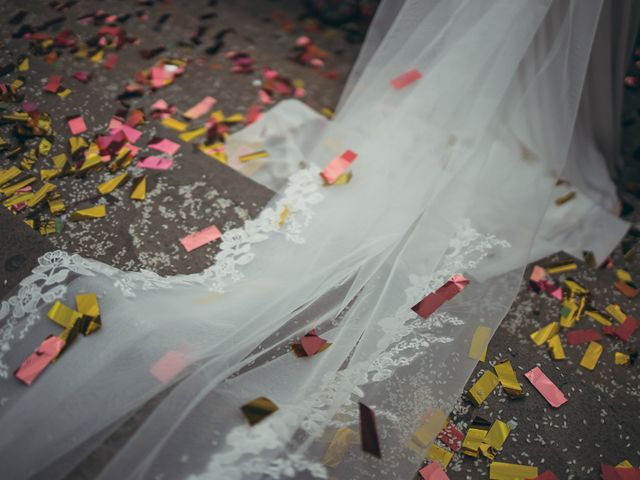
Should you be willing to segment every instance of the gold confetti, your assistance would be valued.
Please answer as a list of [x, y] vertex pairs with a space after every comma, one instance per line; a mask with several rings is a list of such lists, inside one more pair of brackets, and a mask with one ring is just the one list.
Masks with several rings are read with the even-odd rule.
[[495, 388], [499, 384], [498, 378], [491, 371], [487, 370], [469, 390], [466, 395], [475, 406], [481, 405], [488, 396]]
[[466, 434], [461, 446], [461, 450], [463, 454], [474, 457], [478, 457], [480, 447], [486, 437], [490, 424], [481, 418], [475, 417]]
[[595, 310], [585, 310], [585, 315], [593, 319], [600, 324], [606, 326], [611, 326], [612, 322], [599, 312]]
[[106, 205], [98, 205], [96, 206], [81, 210], [78, 210], [72, 213], [70, 219], [72, 221], [77, 221], [81, 220], [90, 219], [101, 218], [106, 216]]
[[63, 89], [57, 92], [57, 95], [61, 98], [63, 99], [67, 97], [68, 95], [72, 93], [72, 91], [68, 88], [63, 87]]
[[559, 332], [560, 328], [560, 324], [557, 322], [552, 322], [534, 332], [530, 334], [530, 337], [536, 346], [540, 346], [547, 342], [548, 340]]
[[47, 314], [49, 318], [59, 325], [66, 329], [73, 327], [76, 321], [82, 317], [82, 313], [79, 312], [70, 308], [58, 300], [54, 304]]
[[2, 204], [7, 208], [10, 208], [16, 205], [29, 201], [34, 195], [32, 192], [24, 192], [22, 193], [17, 193], [10, 197], [4, 200]]
[[57, 232], [56, 227], [54, 220], [44, 220], [46, 221], [42, 221], [40, 225], [39, 232], [41, 235], [46, 236]]
[[259, 397], [244, 405], [241, 408], [243, 414], [251, 426], [252, 426], [260, 422], [278, 410], [278, 407], [269, 399], [265, 397]]
[[505, 423], [497, 419], [492, 425], [479, 447], [480, 452], [488, 459], [493, 460], [498, 451], [500, 451], [510, 432], [510, 427]]
[[568, 192], [568, 193], [557, 198], [556, 198], [555, 203], [557, 206], [561, 206], [576, 197], [576, 192]]
[[245, 117], [243, 114], [237, 113], [232, 115], [225, 118], [224, 121], [226, 123], [238, 123], [243, 122], [245, 121]]
[[434, 443], [430, 447], [426, 455], [427, 460], [438, 462], [441, 465], [443, 469], [447, 468], [453, 457], [453, 453], [439, 446]]
[[[579, 306], [573, 298], [564, 298], [563, 301], [560, 320], [560, 326], [567, 328], [572, 328], [577, 321], [577, 317]], [[554, 334], [558, 332], [556, 331]], [[549, 336], [547, 339], [551, 337]]]
[[522, 387], [518, 381], [516, 374], [509, 360], [504, 360], [504, 361], [497, 363], [494, 367], [499, 380], [502, 385], [505, 392], [512, 398], [521, 398], [524, 394]]
[[278, 224], [279, 228], [282, 228], [290, 214], [290, 212], [289, 208], [285, 205], [282, 210], [279, 217], [279, 221]]
[[97, 186], [97, 190], [103, 195], [109, 194], [114, 190], [125, 183], [129, 178], [129, 174], [126, 172], [123, 173], [109, 180], [102, 183]]
[[574, 280], [570, 279], [568, 279], [564, 281], [565, 287], [566, 285], [569, 289], [572, 295], [578, 295], [576, 296], [586, 295], [590, 292], [584, 287]]
[[207, 130], [205, 127], [201, 127], [193, 130], [182, 133], [179, 136], [180, 139], [186, 142], [190, 142], [199, 137], [205, 134], [206, 134]]
[[161, 124], [166, 127], [181, 132], [185, 132], [188, 127], [188, 123], [180, 121], [171, 117], [166, 117], [162, 119]]
[[261, 158], [265, 158], [269, 156], [267, 152], [265, 150], [261, 150], [253, 153], [240, 156], [239, 159], [242, 163], [246, 162]]
[[491, 335], [492, 331], [489, 327], [483, 326], [478, 326], [474, 332], [471, 342], [468, 354], [469, 358], [476, 360], [481, 360], [485, 354]]
[[622, 352], [615, 352], [615, 364], [618, 365], [627, 365], [629, 364], [631, 359], [630, 355], [626, 354]]
[[18, 61], [18, 71], [25, 72], [23, 71], [28, 71], [30, 67], [29, 57], [27, 56], [24, 57]]
[[146, 178], [145, 174], [135, 178], [133, 182], [133, 186], [129, 197], [133, 200], [145, 200], [146, 196]]
[[15, 166], [12, 166], [8, 169], [0, 172], [0, 186], [4, 185], [4, 184], [9, 182], [18, 176], [22, 173], [21, 169]]
[[423, 417], [419, 426], [412, 434], [405, 444], [405, 446], [420, 455], [424, 455], [428, 447], [436, 436], [443, 428], [447, 419], [447, 414], [441, 409], [429, 410]]
[[337, 467], [343, 460], [348, 450], [350, 445], [359, 443], [359, 435], [353, 430], [347, 427], [342, 427], [337, 430], [326, 451], [323, 458], [323, 463], [327, 466], [333, 468]]
[[623, 269], [619, 269], [616, 271], [616, 275], [617, 279], [623, 282], [628, 283], [633, 283], [633, 281], [630, 273]]
[[[72, 155], [76, 154], [80, 150], [88, 147], [89, 145], [86, 139], [82, 137], [77, 136], [68, 137], [69, 147]], [[65, 154], [60, 154], [63, 155]], [[66, 160], [66, 155], [65, 158]]]
[[1, 194], [7, 197], [12, 195], [19, 190], [29, 185], [35, 181], [37, 178], [32, 176], [25, 179], [5, 187], [0, 188], [0, 194]]
[[603, 351], [603, 347], [598, 342], [590, 342], [580, 363], [580, 366], [589, 370], [594, 370], [601, 355]]
[[[350, 171], [340, 175], [332, 184], [329, 184], [332, 186], [339, 185], [343, 185], [348, 184], [351, 180], [353, 175], [354, 174]], [[329, 186], [325, 181], [324, 186]]]
[[65, 212], [65, 205], [63, 200], [61, 197], [57, 196], [56, 198], [52, 198], [48, 200], [48, 203], [50, 211], [52, 215], [59, 215]]
[[606, 312], [614, 318], [620, 323], [624, 323], [627, 317], [627, 313], [623, 312], [620, 306], [616, 304], [609, 304], [605, 309]]
[[32, 198], [27, 201], [27, 206], [32, 208], [37, 205], [41, 202], [52, 192], [56, 189], [55, 185], [49, 183], [45, 183], [33, 196]]
[[83, 334], [87, 336], [101, 328], [101, 324], [100, 311], [97, 296], [95, 293], [88, 293], [84, 294], [79, 294], [75, 296], [77, 310], [82, 314], [84, 323], [81, 329]]
[[47, 139], [43, 138], [38, 145], [38, 153], [42, 158], [50, 153], [52, 147], [52, 143]]
[[560, 336], [557, 334], [550, 338], [547, 342], [550, 352], [552, 359], [557, 360], [562, 360], [566, 359], [566, 357], [563, 346], [561, 342]]
[[536, 467], [514, 464], [499, 462], [492, 462], [490, 465], [490, 471], [489, 476], [490, 480], [516, 480], [535, 479], [538, 475], [538, 468]]
[[564, 273], [570, 271], [577, 270], [577, 263], [573, 261], [567, 261], [551, 265], [553, 266], [546, 267], [546, 271], [551, 275], [555, 274]]

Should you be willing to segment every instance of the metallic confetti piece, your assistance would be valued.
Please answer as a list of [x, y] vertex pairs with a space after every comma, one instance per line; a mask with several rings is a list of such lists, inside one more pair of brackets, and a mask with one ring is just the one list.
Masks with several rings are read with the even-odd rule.
[[173, 159], [171, 158], [153, 156], [149, 156], [137, 162], [136, 167], [141, 168], [159, 170], [168, 170], [173, 164]]
[[328, 342], [326, 340], [318, 336], [315, 332], [315, 329], [301, 338], [300, 344], [304, 351], [306, 356], [310, 357], [322, 351], [322, 347]]
[[516, 374], [509, 360], [504, 360], [504, 361], [497, 363], [494, 367], [499, 380], [502, 385], [504, 390], [510, 398], [520, 398], [524, 396], [524, 393], [520, 384], [517, 379]]
[[555, 203], [558, 207], [566, 203], [575, 198], [576, 194], [577, 193], [573, 191], [565, 194], [557, 198], [556, 197]]
[[606, 326], [611, 326], [612, 322], [608, 319], [601, 313], [595, 310], [585, 310], [585, 315], [593, 319], [600, 324]]
[[188, 127], [188, 123], [181, 121], [175, 119], [171, 117], [166, 117], [161, 120], [161, 124], [166, 127], [180, 132], [184, 132]]
[[563, 301], [560, 320], [560, 326], [567, 328], [572, 328], [577, 321], [577, 316], [579, 308], [579, 304], [572, 298], [564, 298]]
[[173, 155], [179, 150], [180, 146], [179, 144], [168, 139], [154, 139], [148, 144], [149, 148], [165, 153], [169, 155]]
[[216, 240], [221, 237], [221, 233], [215, 225], [212, 225], [208, 227], [185, 237], [181, 238], [180, 241], [187, 252], [191, 252], [191, 251]]
[[28, 71], [30, 67], [29, 57], [27, 56], [26, 56], [18, 60], [18, 71], [25, 72], [23, 71]]
[[183, 115], [183, 117], [192, 120], [196, 119], [209, 112], [216, 103], [217, 102], [215, 98], [208, 96], [206, 96], [198, 103], [186, 111]]
[[98, 185], [97, 189], [102, 195], [106, 195], [110, 193], [120, 186], [124, 184], [129, 178], [129, 173], [125, 172], [112, 178]]
[[550, 354], [553, 360], [562, 360], [566, 359], [566, 357], [563, 346], [561, 342], [560, 336], [557, 334], [550, 338], [547, 342], [550, 352]]
[[489, 476], [490, 480], [524, 480], [535, 479], [538, 475], [538, 468], [529, 466], [499, 462], [492, 462], [490, 465], [490, 471]]
[[411, 308], [411, 309], [424, 319], [426, 319], [446, 301], [450, 300], [467, 286], [471, 282], [460, 274], [455, 274], [441, 287], [437, 291], [426, 296], [419, 302]]
[[634, 468], [632, 464], [627, 460], [625, 460], [614, 466], [617, 468]]
[[30, 385], [61, 352], [65, 345], [64, 340], [56, 336], [49, 336], [41, 343], [34, 353], [33, 353], [23, 362], [15, 373], [15, 376], [25, 384]]
[[402, 89], [418, 80], [422, 77], [421, 73], [418, 70], [412, 69], [398, 76], [391, 80], [391, 84], [394, 88], [398, 90]]
[[627, 271], [623, 269], [617, 269], [616, 274], [617, 279], [623, 282], [628, 283], [633, 283], [632, 277], [630, 273]]
[[[334, 186], [341, 185], [345, 185], [349, 183], [353, 177], [353, 173], [349, 171], [349, 172], [344, 173], [337, 178], [333, 184], [330, 185]], [[329, 185], [325, 183], [324, 186], [329, 186]]]
[[583, 329], [579, 330], [575, 330], [567, 331], [565, 335], [567, 343], [570, 345], [577, 345], [597, 341], [602, 339], [602, 335], [597, 330], [593, 329]]
[[563, 282], [566, 287], [570, 290], [572, 296], [577, 296], [588, 295], [589, 293], [588, 289], [587, 289], [581, 285], [576, 281], [572, 279], [568, 279]]
[[47, 139], [46, 138], [42, 138], [39, 143], [38, 146], [38, 154], [42, 157], [43, 157], [47, 156], [50, 152], [52, 147], [52, 143]]
[[475, 417], [473, 420], [471, 425], [467, 431], [464, 441], [463, 441], [461, 450], [463, 454], [474, 457], [478, 457], [480, 446], [484, 440], [487, 434], [491, 423], [480, 417]]
[[67, 123], [72, 134], [77, 135], [86, 131], [87, 131], [87, 127], [82, 116], [77, 116], [70, 119]]
[[360, 402], [359, 403], [359, 411], [361, 435], [361, 440], [362, 450], [378, 458], [381, 458], [381, 454], [379, 438], [376, 426], [375, 412], [367, 406]]
[[548, 340], [559, 332], [560, 328], [560, 324], [557, 322], [552, 322], [534, 332], [530, 334], [530, 337], [536, 346], [540, 346], [547, 342]]
[[435, 462], [420, 469], [418, 473], [419, 473], [423, 480], [449, 480], [449, 478], [443, 470], [439, 463]]
[[58, 300], [56, 301], [47, 314], [50, 319], [59, 325], [66, 329], [70, 328], [82, 317], [82, 313], [78, 311], [72, 309], [67, 306]]
[[133, 179], [133, 186], [129, 197], [133, 200], [144, 200], [146, 197], [146, 175], [142, 175]]
[[618, 365], [629, 365], [630, 363], [631, 358], [628, 354], [621, 352], [615, 352], [615, 364]]
[[501, 450], [503, 445], [511, 430], [507, 424], [499, 420], [495, 420], [485, 437], [479, 448], [482, 454], [492, 461], [496, 454]]
[[65, 212], [65, 205], [63, 199], [59, 197], [55, 198], [48, 199], [48, 203], [50, 211], [52, 215], [59, 215]]
[[633, 298], [637, 297], [640, 293], [640, 289], [631, 283], [627, 283], [620, 281], [614, 283], [615, 288], [621, 292], [624, 295], [629, 298]]
[[263, 150], [255, 152], [245, 155], [241, 155], [239, 158], [240, 162], [246, 162], [257, 159], [261, 158], [265, 158], [269, 156], [267, 151]]
[[438, 435], [437, 439], [449, 447], [452, 451], [456, 452], [461, 449], [462, 442], [464, 439], [464, 435], [454, 424], [449, 421], [447, 424]]
[[12, 166], [6, 170], [0, 172], [0, 187], [7, 183], [14, 179], [22, 173], [21, 169], [15, 166]]
[[29, 200], [35, 195], [31, 192], [26, 192], [24, 193], [16, 193], [2, 202], [3, 206], [9, 208], [23, 204]]
[[558, 388], [542, 371], [539, 367], [535, 367], [535, 368], [525, 373], [525, 376], [531, 383], [547, 401], [553, 408], [558, 408], [562, 405], [567, 402], [567, 399], [563, 393]]
[[638, 322], [635, 318], [631, 317], [627, 317], [625, 321], [620, 326], [603, 327], [601, 331], [607, 335], [617, 336], [621, 340], [625, 342], [629, 340], [631, 336], [638, 327]]
[[193, 130], [183, 132], [179, 136], [180, 139], [186, 142], [190, 142], [199, 137], [206, 134], [207, 132], [207, 128], [205, 127], [201, 127]]
[[481, 360], [485, 353], [491, 337], [492, 332], [491, 328], [484, 326], [478, 326], [475, 331], [472, 339], [468, 354], [469, 358], [476, 360]]
[[357, 432], [347, 427], [341, 427], [336, 431], [323, 457], [323, 463], [328, 467], [335, 468], [342, 462], [350, 446], [351, 445], [358, 442], [359, 438]]
[[49, 78], [46, 85], [43, 88], [44, 91], [49, 93], [53, 93], [55, 94], [58, 90], [61, 84], [62, 80], [62, 76], [58, 75], [53, 75], [49, 77]]
[[90, 219], [102, 218], [106, 216], [106, 205], [98, 205], [85, 209], [76, 211], [71, 213], [70, 220], [75, 221]]
[[290, 212], [289, 208], [285, 205], [282, 210], [279, 216], [278, 224], [279, 228], [282, 228], [290, 214]]
[[278, 410], [278, 406], [269, 399], [265, 397], [259, 397], [249, 402], [241, 407], [241, 411], [251, 426], [252, 426], [260, 422]]
[[487, 369], [482, 375], [468, 391], [467, 396], [472, 403], [476, 406], [480, 406], [488, 396], [495, 388], [499, 382], [498, 377], [488, 370]]
[[428, 447], [436, 436], [442, 429], [447, 419], [447, 415], [442, 409], [436, 409], [434, 410], [428, 410], [420, 420], [419, 426], [415, 430], [405, 444], [405, 446], [420, 455], [424, 455]]
[[340, 155], [336, 157], [324, 168], [320, 174], [321, 176], [327, 184], [333, 184], [337, 179], [341, 175], [349, 168], [352, 162], [356, 159], [358, 155], [350, 150], [347, 150]]
[[433, 462], [437, 462], [441, 465], [443, 469], [446, 469], [453, 458], [453, 453], [433, 443], [427, 452], [426, 457], [429, 460]]
[[640, 480], [640, 469], [613, 466], [605, 464], [601, 464], [601, 476], [602, 480]]
[[172, 351], [168, 351], [155, 363], [154, 363], [150, 369], [150, 373], [157, 379], [163, 383], [167, 383], [177, 376], [181, 371], [189, 365], [189, 358], [180, 352]]
[[534, 479], [537, 480], [559, 480], [557, 476], [551, 471], [547, 470]]
[[27, 186], [34, 182], [37, 178], [32, 176], [7, 186], [0, 188], [0, 193], [6, 197], [8, 197]]
[[87, 293], [85, 294], [79, 294], [75, 296], [77, 311], [81, 313], [83, 318], [81, 323], [80, 330], [86, 337], [102, 327], [99, 304], [96, 293]]
[[627, 314], [623, 312], [620, 306], [616, 304], [609, 304], [605, 309], [606, 312], [614, 318], [620, 323], [622, 323], [626, 320], [627, 316]]
[[550, 266], [546, 267], [546, 272], [551, 275], [568, 272], [568, 271], [572, 271], [577, 269], [577, 263], [573, 261], [563, 261], [565, 262], [560, 262]]

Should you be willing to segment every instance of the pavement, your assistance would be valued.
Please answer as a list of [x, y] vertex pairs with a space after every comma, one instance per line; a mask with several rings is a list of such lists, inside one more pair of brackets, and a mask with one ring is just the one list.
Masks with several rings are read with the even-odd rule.
[[[260, 66], [269, 66], [288, 78], [304, 80], [305, 100], [312, 108], [335, 107], [348, 72], [357, 55], [359, 44], [353, 41], [364, 26], [353, 22], [345, 27], [327, 27], [304, 19], [304, 3], [291, 0], [248, 1], [132, 2], [107, 0], [78, 2], [64, 9], [64, 2], [32, 1], [22, 24], [39, 25], [62, 16], [64, 20], [40, 31], [55, 35], [68, 27], [85, 39], [96, 33], [96, 25], [84, 25], [77, 19], [99, 9], [111, 13], [132, 15], [123, 25], [128, 35], [141, 41], [118, 50], [118, 63], [113, 70], [65, 54], [49, 65], [42, 56], [30, 55], [30, 71], [26, 73], [25, 97], [52, 114], [56, 133], [52, 152], [64, 151], [68, 134], [64, 117], [82, 113], [91, 133], [104, 129], [112, 116], [123, 107], [115, 99], [139, 69], [149, 67], [161, 57], [190, 58], [186, 73], [169, 87], [126, 101], [131, 106], [146, 109], [160, 98], [184, 111], [208, 94], [218, 99], [216, 107], [228, 114], [245, 111], [258, 102], [255, 81], [263, 78], [259, 68], [252, 74], [231, 73], [232, 62], [223, 55], [229, 51], [249, 52]], [[566, 361], [551, 360], [545, 347], [536, 347], [528, 337], [531, 332], [560, 316], [560, 303], [545, 294], [534, 293], [524, 281], [514, 304], [491, 341], [485, 362], [480, 362], [466, 389], [497, 360], [509, 359], [516, 370], [526, 397], [513, 401], [497, 388], [479, 408], [461, 399], [451, 419], [463, 432], [476, 414], [491, 421], [499, 419], [517, 426], [510, 434], [495, 461], [529, 464], [553, 471], [561, 479], [600, 479], [600, 463], [616, 464], [624, 460], [640, 466], [640, 366], [614, 365], [614, 352], [639, 349], [638, 332], [626, 344], [607, 338], [601, 340], [605, 350], [594, 372], [578, 366], [586, 346], [565, 346]], [[59, 191], [70, 208], [82, 208], [102, 201], [109, 210], [106, 218], [83, 222], [65, 222], [61, 232], [44, 237], [24, 224], [25, 216], [0, 209], [0, 272], [0, 296], [7, 296], [34, 267], [40, 254], [58, 248], [99, 260], [127, 270], [150, 269], [165, 275], [201, 271], [218, 251], [215, 243], [187, 253], [179, 242], [181, 237], [215, 223], [223, 232], [256, 215], [274, 193], [183, 142], [170, 171], [148, 173], [148, 200], [138, 203], [129, 200], [128, 189], [120, 189], [98, 200], [94, 199], [95, 186], [110, 176], [104, 171], [82, 179], [71, 177], [57, 181]], [[640, 252], [625, 260], [622, 255], [639, 240], [633, 230], [611, 256], [615, 267], [595, 269], [582, 262], [570, 275], [591, 291], [590, 304], [600, 309], [617, 302], [627, 314], [638, 317], [637, 299], [628, 299], [613, 287], [616, 267], [628, 270], [636, 278], [640, 277]], [[623, 151], [627, 166], [618, 179], [621, 197], [627, 202], [626, 218], [635, 223], [640, 222], [640, 92], [627, 89], [625, 100]], [[151, 410], [156, 399], [126, 423], [67, 477], [74, 480], [93, 478]], [[20, 27], [7, 21], [26, 6], [23, 1], [7, 0], [0, 5], [0, 67], [28, 52], [28, 42], [11, 36]], [[551, 408], [521, 374], [538, 365], [565, 393], [569, 402], [558, 409]], [[328, 54], [321, 72], [288, 58], [298, 35], [307, 34]], [[487, 459], [473, 459], [456, 453], [447, 471], [451, 480], [489, 479]], [[53, 74], [60, 74], [72, 92], [66, 99], [42, 92], [43, 81]], [[156, 134], [178, 141], [176, 132], [166, 129], [153, 120], [144, 126], [141, 146]], [[231, 28], [219, 52], [209, 56], [205, 50], [215, 43], [216, 33]], [[93, 71], [93, 78], [86, 85], [70, 78], [70, 73], [82, 69]], [[167, 50], [152, 59], [141, 58], [140, 51], [163, 47]], [[199, 26], [207, 27], [199, 45], [190, 40]], [[544, 265], [569, 257], [561, 252], [537, 263]], [[149, 19], [142, 22], [136, 12], [147, 11]], [[321, 73], [335, 70], [339, 78], [329, 78]], [[0, 76], [0, 82], [11, 81], [15, 74]], [[582, 320], [584, 328], [597, 326], [590, 320]], [[0, 127], [0, 137], [7, 136], [8, 126]], [[14, 161], [1, 158], [0, 169]]]

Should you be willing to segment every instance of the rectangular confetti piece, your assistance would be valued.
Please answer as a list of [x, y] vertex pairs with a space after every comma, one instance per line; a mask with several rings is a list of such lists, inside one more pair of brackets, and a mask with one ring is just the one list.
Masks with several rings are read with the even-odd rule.
[[558, 408], [568, 401], [563, 393], [542, 371], [539, 367], [536, 367], [525, 374], [525, 376], [546, 400], [549, 404], [555, 408]]
[[391, 80], [391, 84], [395, 89], [399, 90], [404, 88], [418, 80], [422, 77], [421, 73], [417, 69], [412, 69], [398, 76]]
[[594, 370], [601, 355], [603, 351], [603, 347], [599, 343], [591, 341], [589, 344], [579, 365], [589, 370]]
[[182, 238], [180, 241], [188, 253], [204, 245], [212, 242], [220, 238], [222, 234], [216, 226], [212, 225], [204, 229]]

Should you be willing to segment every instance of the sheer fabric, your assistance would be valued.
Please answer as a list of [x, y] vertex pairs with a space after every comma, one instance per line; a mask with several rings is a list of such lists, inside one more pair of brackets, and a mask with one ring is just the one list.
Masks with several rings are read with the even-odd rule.
[[[197, 275], [162, 278], [150, 272], [127, 273], [91, 260], [56, 252], [44, 256], [35, 271], [2, 306], [2, 406], [0, 410], [0, 462], [9, 478], [62, 478], [136, 410], [161, 392], [166, 392], [147, 419], [106, 466], [99, 478], [325, 478], [366, 479], [411, 478], [477, 361], [467, 355], [477, 327], [495, 329], [512, 302], [528, 259], [563, 247], [592, 249], [601, 260], [627, 228], [603, 208], [592, 209], [578, 199], [563, 210], [552, 202], [572, 144], [588, 137], [587, 131], [574, 128], [602, 2], [598, 0], [409, 0], [382, 4], [334, 119], [328, 123], [296, 102], [284, 102], [228, 142], [232, 155], [260, 146], [270, 151], [270, 158], [252, 176], [280, 190], [258, 218], [223, 234], [221, 249], [210, 268]], [[76, 342], [27, 389], [8, 375], [54, 329], [45, 314], [55, 298], [71, 305], [77, 292], [97, 292], [104, 326], [99, 333]], [[456, 274], [463, 274], [471, 284], [426, 320], [417, 316], [410, 307]], [[363, 452], [359, 445], [358, 400], [375, 410], [382, 447], [382, 461]], [[350, 184], [323, 187], [319, 169], [347, 149], [358, 153]], [[314, 328], [333, 345], [311, 358], [295, 358], [289, 345]], [[251, 428], [242, 417], [240, 406], [261, 395], [270, 398], [280, 410]], [[420, 70], [423, 78], [400, 91], [390, 87], [390, 80], [410, 69]], [[168, 354], [177, 373], [173, 378], [158, 379], [153, 366]]]

